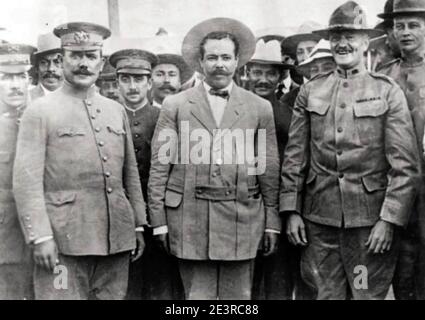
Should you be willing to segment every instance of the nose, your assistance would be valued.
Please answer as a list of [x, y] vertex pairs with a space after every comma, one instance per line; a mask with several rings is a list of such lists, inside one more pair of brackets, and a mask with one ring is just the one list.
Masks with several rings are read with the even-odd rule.
[[346, 37], [344, 36], [342, 36], [339, 42], [339, 45], [342, 46], [346, 46], [348, 43], [348, 41]]
[[17, 76], [13, 76], [11, 82], [11, 88], [16, 89], [18, 89], [20, 86], [21, 81], [20, 80]]
[[169, 83], [170, 81], [170, 76], [167, 74], [165, 74], [164, 77], [164, 81], [165, 83]]
[[49, 62], [47, 68], [48, 71], [52, 71], [55, 70], [53, 63], [54, 62]]
[[88, 60], [86, 56], [84, 56], [80, 59], [79, 64], [80, 69], [82, 67], [87, 68], [88, 66]]
[[136, 88], [134, 78], [132, 77], [130, 77], [130, 84], [129, 88], [131, 89], [135, 89]]
[[223, 68], [223, 60], [220, 56], [217, 60], [216, 65], [217, 68]]

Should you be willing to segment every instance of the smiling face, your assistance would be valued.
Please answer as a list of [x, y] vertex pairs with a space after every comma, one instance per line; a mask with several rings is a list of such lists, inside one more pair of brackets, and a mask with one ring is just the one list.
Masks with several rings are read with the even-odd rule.
[[22, 106], [26, 103], [27, 99], [29, 80], [28, 73], [6, 73], [0, 72], [0, 98], [3, 103], [11, 107], [18, 108]]
[[364, 64], [364, 55], [367, 50], [369, 46], [369, 39], [367, 35], [361, 32], [353, 31], [344, 31], [340, 32], [331, 32], [329, 38], [331, 47], [331, 51], [334, 57], [336, 63], [340, 68], [345, 69], [350, 69], [360, 65], [360, 64]]
[[203, 46], [203, 57], [201, 57], [200, 64], [205, 76], [205, 80], [212, 88], [219, 89], [224, 88], [230, 84], [237, 68], [238, 62], [238, 57], [236, 56], [235, 43], [229, 38], [225, 38], [221, 39], [207, 39]]
[[39, 80], [46, 89], [50, 91], [54, 91], [62, 85], [63, 79], [62, 61], [63, 62], [62, 54], [58, 53], [52, 53], [50, 54], [46, 54], [41, 56], [38, 61], [38, 72]]
[[394, 21], [394, 36], [396, 39], [403, 54], [408, 55], [416, 54], [421, 56], [424, 50], [425, 38], [425, 18], [421, 17], [412, 17], [403, 16], [399, 17], [396, 17]]
[[65, 49], [63, 57], [63, 66], [64, 76], [67, 81], [71, 84], [77, 88], [83, 89], [87, 89], [91, 87], [96, 81], [102, 69], [104, 64], [104, 60], [102, 56], [101, 50], [79, 51], [73, 51]]
[[269, 97], [274, 93], [281, 78], [281, 73], [278, 67], [271, 65], [254, 63], [249, 66], [249, 71], [248, 75], [249, 79], [249, 86], [250, 90], [259, 96], [264, 97]]
[[130, 107], [138, 107], [144, 101], [147, 96], [148, 91], [151, 89], [151, 78], [147, 75], [132, 74], [124, 73], [119, 73], [118, 76], [118, 81], [120, 92], [125, 101], [126, 105]]

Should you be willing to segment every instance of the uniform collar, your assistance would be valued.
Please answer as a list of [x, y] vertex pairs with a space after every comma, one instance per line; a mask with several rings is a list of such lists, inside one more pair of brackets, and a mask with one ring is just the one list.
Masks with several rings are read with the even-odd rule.
[[339, 67], [338, 66], [335, 72], [338, 76], [339, 77], [345, 79], [352, 79], [358, 76], [365, 74], [367, 71], [366, 67], [362, 64], [360, 64], [360, 65], [354, 68], [350, 69], [343, 69]]
[[140, 106], [138, 108], [134, 109], [130, 107], [127, 106], [125, 102], [123, 104], [126, 110], [133, 113], [134, 116], [138, 111], [140, 111], [141, 110], [148, 105], [149, 101], [146, 97]]
[[70, 95], [76, 98], [83, 99], [81, 100], [89, 99], [93, 98], [96, 92], [96, 88], [94, 84], [89, 88], [87, 89], [80, 89], [76, 88], [71, 84], [67, 81], [65, 80], [63, 84], [62, 89], [65, 94]]

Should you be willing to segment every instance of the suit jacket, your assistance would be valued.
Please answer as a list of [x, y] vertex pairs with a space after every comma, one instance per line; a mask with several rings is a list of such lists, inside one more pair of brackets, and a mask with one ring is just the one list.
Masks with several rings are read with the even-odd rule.
[[130, 130], [127, 117], [123, 106], [98, 94], [93, 87], [87, 93], [78, 91], [66, 83], [62, 88], [45, 97], [36, 100], [26, 111], [22, 119], [18, 141], [13, 180], [15, 197], [24, 232], [27, 242], [31, 242], [41, 237], [53, 235], [58, 245], [60, 253], [67, 255], [109, 255], [134, 249], [136, 244], [135, 227], [146, 224], [145, 209]]
[[[278, 214], [279, 163], [272, 107], [269, 102], [239, 87], [234, 85], [219, 128], [217, 127], [208, 102], [204, 85], [199, 86], [166, 98], [163, 105], [153, 139], [151, 169], [149, 181], [149, 205], [151, 216], [151, 222], [154, 227], [167, 225], [169, 230], [170, 247], [172, 254], [182, 259], [199, 260], [247, 260], [255, 257], [265, 228], [280, 230], [281, 224]], [[246, 146], [234, 141], [224, 149], [224, 155], [220, 153], [218, 129], [227, 129], [247, 135], [250, 131], [255, 136], [264, 134], [261, 148], [252, 140], [247, 139], [246, 149], [255, 150], [266, 169], [257, 176], [253, 161], [249, 159], [235, 159], [237, 149], [240, 155]], [[172, 165], [164, 159], [164, 147], [167, 143], [163, 137], [171, 131], [176, 133], [175, 138], [169, 145], [179, 145], [180, 151], [172, 150], [171, 158], [177, 157]], [[197, 159], [199, 148], [203, 148], [202, 152], [205, 162]], [[192, 156], [185, 158], [186, 151], [190, 151]], [[203, 141], [197, 141], [201, 135]], [[250, 174], [249, 168], [254, 169]]]
[[372, 226], [380, 219], [404, 227], [408, 220], [411, 206], [416, 196], [419, 171], [419, 157], [411, 118], [405, 97], [399, 86], [392, 80], [385, 76], [365, 71], [354, 70], [345, 74], [339, 71], [319, 76], [302, 86], [295, 105], [282, 172], [282, 186], [280, 200], [281, 211], [296, 211], [303, 214], [305, 218], [313, 222], [329, 226], [351, 228]]
[[30, 250], [26, 243], [20, 227], [16, 206], [12, 190], [12, 180], [13, 164], [15, 157], [17, 134], [18, 136], [18, 123], [20, 115], [13, 109], [0, 104], [0, 264], [22, 263], [31, 261], [31, 255]]

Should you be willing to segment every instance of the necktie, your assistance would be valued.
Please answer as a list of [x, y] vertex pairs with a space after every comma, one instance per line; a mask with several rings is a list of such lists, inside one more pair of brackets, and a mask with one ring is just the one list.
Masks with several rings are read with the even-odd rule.
[[212, 89], [212, 87], [209, 91], [209, 94], [212, 95], [220, 97], [227, 100], [229, 99], [229, 92], [226, 90], [220, 90]]

